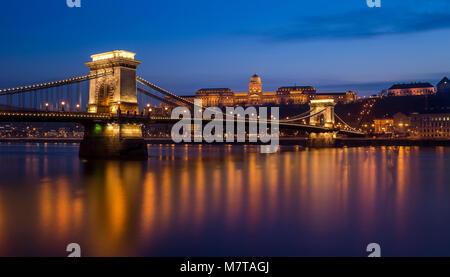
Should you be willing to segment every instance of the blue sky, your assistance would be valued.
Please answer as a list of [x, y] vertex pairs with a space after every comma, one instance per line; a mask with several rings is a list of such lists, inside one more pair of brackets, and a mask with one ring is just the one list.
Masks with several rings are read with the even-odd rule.
[[314, 85], [321, 91], [356, 90], [363, 95], [377, 92], [394, 82], [427, 81], [435, 83], [450, 72], [450, 0], [382, 0], [382, 8], [369, 9], [365, 0], [298, 0], [294, 1], [282, 0], [227, 0], [173, 0], [167, 1], [145, 0], [82, 0], [82, 8], [68, 8], [64, 0], [22, 0], [2, 2], [0, 57], [0, 88], [42, 81], [54, 80], [88, 73], [84, 64], [92, 54], [119, 49], [137, 52], [136, 58], [142, 61], [138, 74], [180, 94], [191, 94], [201, 87], [229, 87], [236, 91], [246, 91], [251, 74], [257, 72], [262, 78], [264, 90], [269, 91], [285, 85]]

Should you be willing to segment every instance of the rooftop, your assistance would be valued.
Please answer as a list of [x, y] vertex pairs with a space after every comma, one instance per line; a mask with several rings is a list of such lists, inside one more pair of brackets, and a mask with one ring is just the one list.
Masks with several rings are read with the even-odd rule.
[[314, 89], [314, 87], [310, 86], [284, 86], [286, 87], [282, 87], [278, 88], [281, 90], [282, 89], [291, 89], [289, 90], [293, 89], [291, 90], [300, 89]]
[[232, 90], [229, 88], [202, 88], [198, 90], [201, 91], [212, 91], [227, 90]]
[[450, 80], [446, 77], [445, 77], [437, 84], [445, 84], [450, 82]]
[[389, 90], [400, 89], [404, 89], [421, 88], [427, 88], [434, 87], [434, 86], [427, 82], [425, 83], [418, 83], [400, 84], [395, 84], [389, 88]]
[[334, 95], [332, 96], [339, 95], [345, 95], [348, 93], [346, 92], [325, 92], [323, 93], [319, 93], [316, 95]]

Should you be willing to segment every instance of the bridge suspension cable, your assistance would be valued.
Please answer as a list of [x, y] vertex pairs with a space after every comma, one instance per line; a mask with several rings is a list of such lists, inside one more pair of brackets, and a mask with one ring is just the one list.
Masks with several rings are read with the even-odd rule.
[[360, 131], [354, 128], [349, 125], [343, 120], [335, 113], [334, 113], [336, 118], [344, 124], [344, 126], [346, 126], [348, 128], [352, 131], [360, 133]]
[[178, 104], [169, 100], [169, 99], [162, 97], [160, 97], [148, 91], [141, 88], [137, 88], [137, 90], [145, 95], [155, 99], [159, 101], [163, 102], [171, 106], [175, 106], [174, 107], [178, 106]]
[[296, 115], [293, 116], [289, 118], [289, 120], [293, 119], [297, 119], [300, 118], [300, 119], [304, 116], [306, 116], [310, 114], [310, 111], [306, 111], [306, 112]]
[[14, 94], [26, 92], [31, 91], [39, 90], [67, 85], [75, 83], [78, 83], [89, 80], [106, 76], [107, 75], [112, 74], [112, 70], [111, 72], [102, 72], [102, 73], [86, 75], [78, 77], [63, 80], [45, 83], [33, 85], [18, 87], [14, 88], [0, 89], [0, 94]]
[[163, 94], [185, 104], [192, 105], [193, 107], [194, 103], [181, 97], [162, 88], [152, 83], [151, 83], [144, 79], [138, 76], [137, 75], [136, 79], [138, 82], [146, 86]]
[[[317, 115], [323, 113], [326, 109], [326, 108], [322, 110], [313, 114], [312, 114], [305, 116], [297, 118], [295, 118], [284, 120], [280, 120], [280, 122], [291, 122], [300, 120], [309, 118]], [[306, 112], [308, 113], [311, 111]], [[298, 116], [300, 116], [299, 114]]]

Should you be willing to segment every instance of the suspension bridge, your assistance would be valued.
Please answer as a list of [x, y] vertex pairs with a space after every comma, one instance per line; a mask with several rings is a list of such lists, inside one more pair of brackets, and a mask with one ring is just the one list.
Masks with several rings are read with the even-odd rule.
[[[85, 128], [84, 138], [80, 146], [80, 157], [89, 157], [148, 158], [147, 147], [142, 135], [142, 125], [147, 124], [175, 124], [180, 118], [173, 118], [167, 114], [152, 113], [148, 104], [156, 101], [162, 103], [168, 107], [184, 106], [191, 111], [198, 108], [195, 103], [160, 87], [136, 75], [136, 71], [141, 62], [135, 59], [135, 53], [119, 50], [90, 56], [93, 60], [85, 64], [90, 70], [90, 74], [62, 80], [4, 89], [0, 89], [0, 122], [68, 122], [81, 123]], [[269, 119], [267, 123], [276, 120], [280, 128], [301, 130], [310, 134], [312, 140], [323, 134], [354, 136], [363, 136], [364, 134], [345, 123], [334, 111], [334, 102], [330, 100], [311, 100], [310, 111], [283, 120], [276, 118]], [[235, 118], [231, 119], [237, 123], [241, 120], [250, 125], [252, 118]], [[212, 119], [199, 119], [207, 124]]]

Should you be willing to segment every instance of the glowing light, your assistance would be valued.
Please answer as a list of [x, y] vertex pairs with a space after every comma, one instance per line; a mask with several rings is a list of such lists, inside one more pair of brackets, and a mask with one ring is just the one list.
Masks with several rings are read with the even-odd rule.
[[134, 58], [136, 54], [132, 52], [121, 50], [118, 50], [114, 51], [103, 53], [92, 55], [91, 57], [93, 62], [97, 61], [110, 59], [117, 58], [121, 58], [130, 59], [134, 60]]
[[101, 134], [102, 130], [102, 126], [99, 124], [95, 124], [94, 131], [95, 134]]
[[332, 99], [321, 99], [319, 100], [313, 100], [309, 101], [313, 104], [314, 103], [333, 103], [334, 105], [334, 100]]

